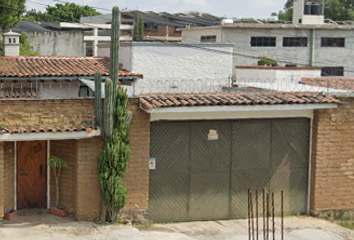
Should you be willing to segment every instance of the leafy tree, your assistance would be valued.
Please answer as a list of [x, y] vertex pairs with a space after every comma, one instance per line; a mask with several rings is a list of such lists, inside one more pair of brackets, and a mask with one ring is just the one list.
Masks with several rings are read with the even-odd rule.
[[27, 35], [24, 33], [22, 33], [19, 40], [20, 44], [20, 55], [23, 56], [37, 56], [40, 54], [36, 52], [35, 52], [28, 42]]
[[21, 16], [25, 10], [25, 0], [0, 0], [0, 29], [8, 29], [16, 25], [20, 19]]
[[[37, 56], [40, 54], [36, 52], [35, 52], [31, 46], [30, 46], [28, 42], [27, 35], [23, 33], [22, 33], [19, 40], [20, 44], [20, 55], [23, 56]], [[4, 54], [3, 43], [0, 39], [0, 56], [3, 56]]]
[[137, 11], [135, 11], [134, 24], [134, 30], [133, 41], [143, 41], [144, 39], [144, 23], [143, 18], [141, 13]]
[[84, 6], [78, 5], [74, 3], [70, 3], [60, 4], [58, 3], [54, 6], [47, 6], [45, 12], [42, 12], [34, 10], [29, 11], [23, 18], [30, 21], [59, 21], [78, 22], [80, 21], [80, 17], [101, 15], [101, 13], [96, 11], [95, 9], [89, 6]]
[[32, 21], [36, 21], [40, 22], [41, 21], [46, 22], [55, 21], [54, 17], [49, 15], [45, 12], [37, 11], [34, 9], [31, 10], [26, 12], [26, 13], [22, 18], [22, 20]]
[[[354, 1], [350, 0], [325, 0], [325, 5], [324, 14], [325, 18], [328, 18], [335, 21], [354, 20]], [[287, 0], [284, 7], [284, 10], [280, 11], [278, 17], [282, 20], [291, 21], [292, 19], [293, 7], [292, 9], [294, 0]]]

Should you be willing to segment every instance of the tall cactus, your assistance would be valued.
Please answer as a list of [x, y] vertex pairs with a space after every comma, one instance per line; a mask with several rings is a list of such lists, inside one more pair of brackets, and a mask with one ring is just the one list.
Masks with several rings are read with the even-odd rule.
[[108, 139], [112, 135], [113, 129], [113, 92], [114, 94], [113, 88], [113, 84], [111, 79], [109, 78], [107, 78], [105, 82], [105, 99], [104, 104], [105, 102], [104, 111], [104, 126], [105, 138]]
[[102, 81], [101, 78], [101, 74], [98, 72], [96, 72], [94, 77], [95, 87], [95, 108], [96, 124], [102, 129], [103, 126], [102, 121], [102, 104], [101, 85]]
[[117, 98], [116, 97], [117, 91], [117, 85], [119, 78], [119, 52], [120, 30], [120, 12], [119, 8], [115, 6], [112, 10], [112, 17], [111, 34], [111, 38], [110, 59], [110, 76], [113, 82], [113, 86], [114, 92], [113, 99]]
[[111, 222], [117, 222], [119, 210], [124, 206], [127, 201], [128, 193], [128, 189], [124, 182], [124, 177], [128, 166], [128, 162], [130, 154], [129, 135], [129, 125], [125, 120], [128, 104], [128, 97], [125, 90], [121, 86], [117, 87], [119, 74], [119, 36], [120, 32], [119, 27], [119, 7], [114, 7], [112, 11], [112, 26], [111, 45], [110, 78], [106, 79], [105, 88], [104, 121], [104, 138], [107, 146], [102, 150], [99, 156], [98, 170], [102, 196], [102, 204], [100, 221], [104, 223], [108, 212]]

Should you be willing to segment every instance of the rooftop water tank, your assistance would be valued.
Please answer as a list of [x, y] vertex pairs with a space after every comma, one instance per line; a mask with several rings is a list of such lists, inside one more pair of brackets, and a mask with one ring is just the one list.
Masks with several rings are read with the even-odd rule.
[[321, 15], [321, 5], [317, 3], [313, 3], [311, 7], [311, 15]]
[[222, 25], [226, 24], [230, 24], [234, 23], [233, 19], [223, 19], [221, 22]]
[[266, 21], [271, 22], [277, 22], [279, 20], [278, 17], [279, 16], [272, 16], [266, 19], [268, 20]]
[[310, 15], [311, 13], [311, 11], [312, 3], [309, 2], [305, 4], [304, 9], [304, 14], [306, 15]]

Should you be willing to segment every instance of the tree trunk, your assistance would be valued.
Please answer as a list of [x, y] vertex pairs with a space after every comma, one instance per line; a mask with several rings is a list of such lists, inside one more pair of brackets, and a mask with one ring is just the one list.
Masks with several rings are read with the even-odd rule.
[[57, 207], [58, 209], [59, 203], [59, 179], [57, 178], [55, 178], [55, 194], [56, 192], [55, 201], [55, 207]]
[[101, 191], [102, 192], [101, 195], [102, 193], [101, 199], [102, 197], [101, 202], [101, 210], [99, 222], [101, 223], [105, 223], [106, 222], [107, 210], [103, 200], [103, 192]]

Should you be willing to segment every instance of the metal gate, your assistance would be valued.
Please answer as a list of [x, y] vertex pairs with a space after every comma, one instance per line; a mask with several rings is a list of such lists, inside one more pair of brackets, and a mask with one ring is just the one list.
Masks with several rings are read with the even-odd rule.
[[307, 202], [309, 137], [310, 123], [309, 119], [274, 119], [272, 120], [201, 121], [183, 122], [155, 122], [151, 124], [151, 157], [156, 158], [156, 169], [150, 171], [150, 198], [149, 215], [152, 220], [159, 222], [239, 218], [247, 218], [247, 189], [266, 189], [276, 193], [284, 190], [284, 205], [286, 215], [306, 213]]

